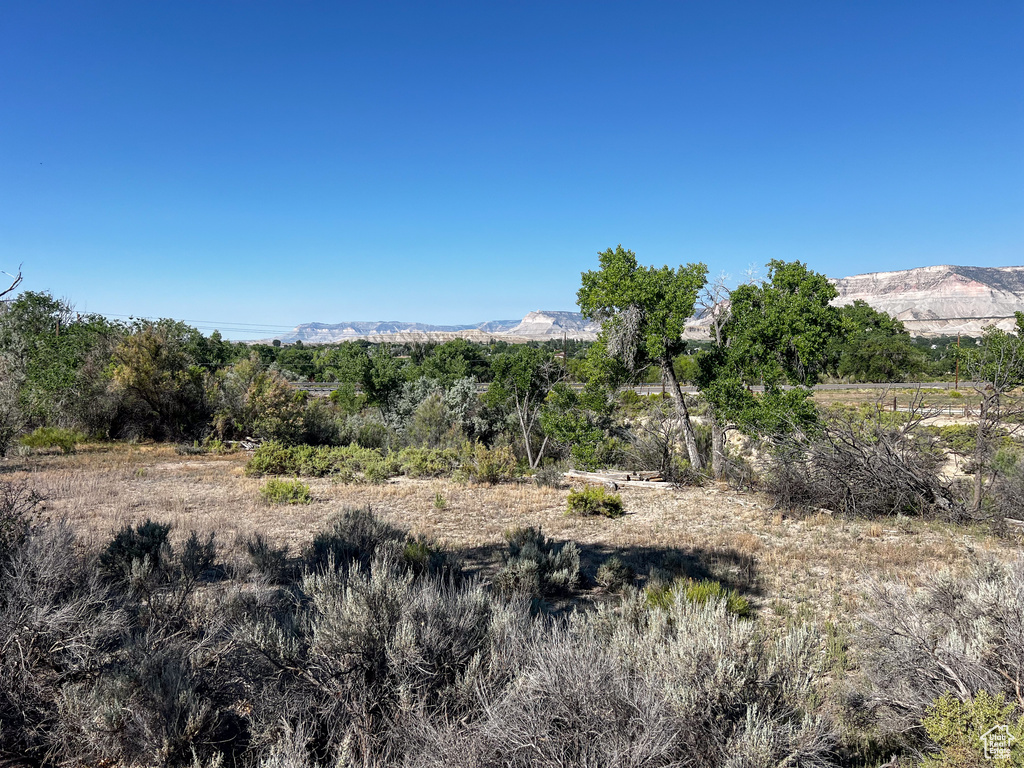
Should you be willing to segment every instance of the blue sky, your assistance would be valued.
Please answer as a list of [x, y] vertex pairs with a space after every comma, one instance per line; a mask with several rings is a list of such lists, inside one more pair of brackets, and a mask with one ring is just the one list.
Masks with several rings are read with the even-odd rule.
[[1024, 2], [1009, 2], [541, 2], [392, 3], [167, 1], [23, 3], [6, 0], [0, 14], [0, 270], [24, 265], [25, 287], [68, 298], [81, 310], [187, 319], [205, 328], [250, 324], [255, 337], [301, 322], [381, 319], [455, 323], [520, 317], [531, 309], [573, 309], [581, 271], [596, 267], [597, 252], [620, 242], [654, 265], [705, 261], [712, 273], [741, 273], [772, 258], [798, 259], [831, 276], [945, 263], [993, 266], [1024, 264]]

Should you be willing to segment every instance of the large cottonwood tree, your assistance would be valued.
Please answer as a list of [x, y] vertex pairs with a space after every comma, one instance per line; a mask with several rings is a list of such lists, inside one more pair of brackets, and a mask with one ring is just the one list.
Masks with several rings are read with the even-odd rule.
[[698, 294], [705, 282], [708, 267], [700, 262], [674, 268], [639, 266], [635, 253], [619, 246], [599, 253], [600, 269], [583, 273], [576, 301], [585, 317], [601, 322], [609, 354], [620, 360], [628, 371], [635, 375], [652, 364], [658, 365], [672, 390], [691, 466], [700, 471], [703, 466], [688, 408], [673, 363], [673, 359], [684, 352], [687, 344], [682, 338], [686, 320], [693, 315]]

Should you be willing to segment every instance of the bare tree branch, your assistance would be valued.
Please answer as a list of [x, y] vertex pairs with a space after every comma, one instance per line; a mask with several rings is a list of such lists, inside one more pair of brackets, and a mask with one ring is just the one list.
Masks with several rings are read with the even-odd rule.
[[14, 280], [9, 287], [4, 290], [0, 291], [0, 299], [15, 290], [23, 280], [21, 265], [20, 264], [16, 276], [6, 272], [1, 272]]

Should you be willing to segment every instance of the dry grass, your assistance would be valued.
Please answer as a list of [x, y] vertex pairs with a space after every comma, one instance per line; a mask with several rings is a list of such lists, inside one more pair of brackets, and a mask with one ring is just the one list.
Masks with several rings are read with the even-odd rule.
[[[148, 518], [173, 523], [179, 537], [191, 529], [216, 532], [220, 541], [230, 545], [239, 536], [257, 531], [300, 549], [329, 516], [345, 506], [369, 506], [387, 521], [433, 538], [464, 555], [468, 566], [490, 571], [498, 561], [506, 528], [538, 525], [550, 538], [577, 541], [590, 574], [605, 556], [619, 551], [640, 569], [668, 551], [684, 552], [705, 565], [712, 574], [745, 588], [765, 615], [782, 617], [812, 613], [818, 621], [842, 620], [857, 604], [870, 578], [898, 578], [913, 584], [925, 583], [937, 570], [965, 567], [979, 554], [1008, 559], [1020, 550], [1020, 543], [1000, 540], [982, 531], [918, 521], [849, 521], [822, 514], [800, 520], [770, 508], [763, 498], [718, 487], [686, 488], [671, 492], [626, 488], [621, 491], [627, 515], [619, 520], [565, 516], [567, 491], [521, 483], [492, 486], [456, 484], [448, 480], [396, 480], [379, 486], [337, 484], [325, 479], [309, 481], [314, 501], [308, 505], [268, 505], [259, 496], [260, 479], [244, 477], [245, 455], [182, 457], [166, 446], [116, 446], [88, 447], [75, 455], [10, 458], [0, 464], [0, 477], [25, 479], [45, 496], [48, 515], [71, 519], [87, 545], [102, 545], [116, 528]], [[444, 509], [434, 502], [440, 493]]]

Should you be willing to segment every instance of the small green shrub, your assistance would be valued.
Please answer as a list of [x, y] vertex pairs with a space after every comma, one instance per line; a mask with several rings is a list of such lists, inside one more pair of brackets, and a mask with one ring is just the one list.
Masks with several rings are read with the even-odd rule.
[[394, 453], [389, 455], [377, 458], [366, 463], [363, 468], [363, 472], [366, 482], [373, 484], [381, 484], [387, 481], [387, 480], [400, 474], [400, 465], [397, 457]]
[[476, 482], [492, 484], [513, 479], [517, 474], [517, 462], [510, 446], [499, 446], [490, 449], [478, 442], [473, 448], [464, 467], [470, 479]]
[[309, 504], [312, 500], [309, 486], [298, 480], [282, 480], [273, 478], [260, 488], [260, 493], [264, 500], [270, 503]]
[[434, 508], [438, 510], [444, 510], [447, 506], [447, 502], [443, 495], [438, 491], [435, 495], [433, 503]]
[[948, 391], [948, 396], [953, 399], [960, 399], [964, 396], [962, 393], [956, 390]]
[[659, 609], [668, 609], [677, 597], [681, 596], [689, 602], [697, 604], [704, 604], [711, 600], [719, 600], [724, 601], [729, 612], [744, 618], [751, 616], [752, 612], [749, 601], [734, 590], [724, 586], [719, 582], [707, 579], [699, 581], [687, 578], [668, 582], [659, 582], [646, 587], [646, 601], [649, 607]]
[[617, 555], [612, 555], [599, 567], [596, 576], [597, 583], [605, 589], [612, 592], [616, 592], [633, 583], [636, 575], [634, 569], [627, 564]]
[[400, 467], [401, 473], [407, 476], [416, 478], [435, 477], [451, 474], [457, 467], [459, 463], [458, 455], [454, 451], [446, 450], [425, 448], [407, 447], [399, 452], [397, 457]]
[[85, 436], [74, 430], [64, 429], [56, 427], [39, 427], [30, 434], [22, 437], [20, 441], [23, 446], [34, 449], [49, 449], [58, 448], [65, 454], [73, 453], [77, 445], [85, 440]]
[[247, 463], [245, 469], [245, 474], [252, 476], [295, 474], [292, 452], [289, 448], [276, 441], [268, 441], [257, 447], [252, 456]]
[[[1024, 716], [1017, 713], [1015, 703], [1006, 702], [1002, 693], [993, 697], [982, 689], [971, 701], [962, 701], [951, 694], [945, 694], [929, 707], [922, 723], [929, 738], [939, 749], [938, 754], [926, 755], [922, 764], [926, 768], [978, 768], [993, 764], [1015, 768], [1024, 767]], [[991, 729], [1006, 725], [1009, 737], [1015, 740], [1010, 748], [1009, 760], [992, 760], [985, 757], [982, 737]]]
[[412, 539], [408, 539], [402, 551], [402, 559], [404, 563], [417, 576], [433, 573], [439, 573], [447, 566], [448, 560], [444, 552], [432, 541], [422, 536]]
[[621, 495], [615, 494], [609, 494], [603, 486], [588, 486], [581, 490], [569, 492], [567, 503], [567, 514], [586, 516], [600, 515], [612, 518], [622, 517], [625, 513], [622, 507]]

